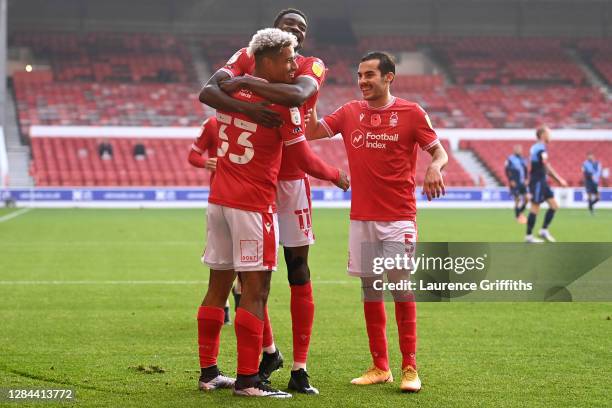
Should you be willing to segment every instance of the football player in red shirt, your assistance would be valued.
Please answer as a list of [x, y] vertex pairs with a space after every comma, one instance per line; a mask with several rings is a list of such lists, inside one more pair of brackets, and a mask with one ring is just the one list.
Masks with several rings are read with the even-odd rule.
[[[423, 192], [429, 200], [445, 194], [441, 171], [448, 159], [426, 113], [418, 104], [395, 97], [390, 93], [390, 87], [395, 75], [395, 65], [391, 56], [383, 52], [371, 52], [362, 58], [358, 71], [358, 83], [364, 100], [348, 102], [329, 115], [317, 122], [314, 110], [307, 131], [309, 139], [331, 137], [339, 133], [343, 136], [353, 183], [350, 216], [348, 273], [361, 278], [364, 298], [364, 312], [373, 366], [361, 376], [352, 380], [353, 384], [362, 385], [389, 382], [393, 381], [388, 360], [386, 333], [386, 317], [382, 291], [380, 285], [382, 277], [374, 271], [374, 258], [393, 258], [397, 255], [413, 255], [417, 238], [415, 184], [416, 161], [418, 148], [426, 151], [433, 157], [425, 176]], [[395, 303], [395, 313], [402, 356], [402, 374], [401, 391], [420, 391], [421, 383], [416, 370], [416, 306], [412, 292], [396, 290], [392, 292]], [[387, 278], [391, 283], [410, 278], [409, 271], [398, 269], [387, 271]]]
[[[272, 270], [276, 270], [276, 260], [278, 245], [278, 224], [276, 214], [276, 186], [281, 163], [281, 154], [296, 162], [298, 167], [318, 178], [331, 181], [344, 190], [349, 186], [347, 176], [340, 170], [329, 166], [312, 153], [305, 139], [303, 117], [300, 110], [279, 105], [269, 105], [280, 114], [282, 125], [277, 128], [269, 128], [253, 123], [245, 114], [217, 110], [219, 144], [217, 167], [211, 190], [207, 215], [207, 244], [203, 260], [211, 268], [208, 289], [198, 313], [198, 331], [201, 371], [199, 386], [201, 390], [234, 387], [234, 395], [261, 397], [287, 398], [292, 395], [272, 388], [259, 377], [259, 357], [262, 351], [265, 312]], [[272, 28], [258, 31], [249, 44], [249, 51], [255, 58], [254, 77], [267, 82], [291, 82], [297, 68], [294, 51], [297, 42], [294, 36], [278, 29]], [[217, 367], [220, 329], [223, 323], [223, 307], [229, 294], [236, 272], [241, 272], [242, 295], [235, 319], [238, 361], [236, 381], [220, 373]], [[263, 98], [247, 89], [239, 89], [230, 96], [246, 103], [259, 103]]]
[[[309, 179], [295, 162], [283, 155], [279, 177], [277, 200], [280, 242], [283, 246], [291, 294], [290, 306], [292, 321], [293, 347], [293, 363], [289, 388], [301, 393], [318, 394], [318, 390], [310, 384], [306, 370], [307, 358], [314, 318], [314, 303], [308, 263], [309, 246], [314, 243]], [[251, 74], [254, 66], [254, 57], [244, 48], [235, 53], [221, 69], [216, 72], [201, 91], [200, 100], [213, 108], [244, 113], [256, 122], [271, 127], [278, 126], [277, 114], [262, 102], [246, 104], [227, 95], [241, 88], [249, 89], [273, 103], [289, 106], [301, 106], [303, 113], [315, 107], [318, 96], [318, 92], [324, 81], [326, 69], [324, 63], [319, 58], [296, 55], [297, 70], [292, 84], [262, 82], [244, 74]], [[274, 27], [296, 35], [299, 50], [306, 38], [307, 22], [304, 13], [294, 8], [280, 11], [274, 22]], [[270, 323], [266, 313], [264, 336], [264, 351], [260, 365], [260, 376], [267, 380], [273, 372], [282, 366], [282, 356], [275, 345]]]
[[[199, 168], [204, 168], [210, 172], [210, 184], [211, 186], [216, 170], [218, 140], [218, 127], [216, 117], [213, 116], [206, 119], [201, 126], [199, 135], [192, 144], [188, 157], [188, 162], [193, 166]], [[232, 290], [236, 306], [238, 306], [240, 294], [240, 284], [238, 279]], [[231, 324], [229, 298], [224, 308], [225, 315], [224, 324]], [[207, 158], [203, 157], [206, 152]]]
[[[192, 143], [188, 158], [189, 163], [195, 167], [208, 169], [211, 173], [210, 180], [212, 185], [213, 176], [216, 169], [218, 136], [218, 127], [216, 117], [210, 117], [204, 121], [200, 129], [200, 133], [194, 142]], [[203, 157], [204, 153], [207, 153], [207, 159]]]

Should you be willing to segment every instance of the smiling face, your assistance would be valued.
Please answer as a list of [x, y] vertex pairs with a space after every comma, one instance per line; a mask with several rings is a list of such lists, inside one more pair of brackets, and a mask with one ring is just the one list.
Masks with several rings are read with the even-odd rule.
[[295, 53], [292, 45], [284, 47], [278, 52], [271, 53], [262, 58], [263, 67], [266, 79], [270, 82], [281, 83], [289, 83], [293, 82], [294, 74], [297, 69], [297, 65], [295, 61]]
[[298, 14], [294, 13], [289, 13], [281, 17], [276, 27], [286, 32], [291, 33], [295, 35], [298, 41], [298, 45], [295, 50], [300, 50], [306, 37], [307, 29], [307, 24], [304, 18]]
[[380, 60], [376, 59], [360, 62], [358, 70], [358, 84], [363, 96], [363, 99], [369, 101], [375, 101], [386, 97], [389, 93], [390, 84], [394, 77], [394, 74], [390, 72], [384, 75], [383, 76], [379, 68]]

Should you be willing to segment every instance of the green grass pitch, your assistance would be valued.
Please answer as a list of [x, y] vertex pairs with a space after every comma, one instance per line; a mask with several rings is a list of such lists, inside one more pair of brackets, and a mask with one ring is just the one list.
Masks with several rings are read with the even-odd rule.
[[[419, 370], [424, 386], [420, 394], [400, 394], [398, 387], [400, 357], [392, 305], [388, 305], [388, 339], [396, 383], [364, 387], [351, 386], [348, 381], [370, 365], [358, 281], [346, 276], [348, 210], [315, 210], [314, 219], [317, 243], [311, 250], [310, 261], [315, 294], [316, 312], [309, 365], [312, 383], [322, 391], [320, 397], [297, 396], [291, 400], [275, 401], [234, 398], [228, 389], [206, 394], [197, 390], [198, 369], [195, 314], [206, 287], [208, 272], [199, 262], [205, 234], [205, 212], [201, 210], [34, 210], [0, 224], [0, 387], [76, 388], [77, 406], [155, 406], [190, 407], [225, 406], [287, 406], [448, 407], [452, 406], [547, 407], [610, 406], [612, 363], [612, 303], [462, 303], [418, 305]], [[513, 221], [511, 210], [422, 210], [419, 216], [419, 240], [426, 241], [521, 241], [525, 229]], [[600, 211], [593, 218], [584, 210], [561, 210], [550, 229], [559, 241], [609, 241], [612, 236], [612, 211]], [[276, 340], [286, 359], [286, 367], [272, 377], [273, 385], [286, 388], [291, 362], [289, 296], [282, 254], [270, 293], [270, 312]], [[235, 338], [232, 326], [223, 328], [219, 366], [230, 374], [235, 372]], [[140, 365], [161, 367], [164, 372], [147, 374], [134, 368]], [[2, 217], [14, 210], [0, 210]], [[14, 281], [40, 281], [25, 284]]]

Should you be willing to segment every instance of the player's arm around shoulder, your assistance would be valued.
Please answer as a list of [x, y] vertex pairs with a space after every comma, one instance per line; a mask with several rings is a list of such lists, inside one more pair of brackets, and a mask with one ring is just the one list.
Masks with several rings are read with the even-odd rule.
[[306, 140], [303, 127], [304, 123], [302, 112], [299, 108], [293, 108], [283, 108], [288, 112], [284, 112], [285, 122], [279, 130], [281, 138], [285, 146], [284, 155], [286, 155], [286, 159], [296, 163], [299, 168], [306, 173], [318, 179], [330, 181], [340, 188], [345, 191], [351, 186], [348, 177], [345, 172], [326, 163], [317, 156], [310, 148], [309, 144]]
[[237, 89], [242, 88], [247, 89], [261, 96], [272, 103], [278, 104], [289, 107], [300, 106], [313, 95], [317, 90], [316, 83], [304, 76], [297, 77], [294, 84], [276, 83], [270, 83], [258, 80], [249, 76], [245, 77], [238, 77], [226, 80], [220, 84], [222, 89], [226, 92], [231, 92]]

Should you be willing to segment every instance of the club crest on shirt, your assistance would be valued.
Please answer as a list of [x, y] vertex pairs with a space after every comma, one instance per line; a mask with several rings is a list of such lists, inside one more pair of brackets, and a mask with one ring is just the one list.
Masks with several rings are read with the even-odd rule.
[[365, 115], [366, 114], [362, 112], [361, 114], [360, 112], [359, 118], [359, 122], [363, 122], [362, 121]]
[[390, 116], [389, 123], [389, 125], [394, 127], [398, 125], [399, 118], [398, 117], [398, 113], [396, 112], [392, 112]]
[[371, 125], [374, 126], [378, 126], [380, 125], [382, 121], [380, 115], [378, 114], [372, 114], [370, 118]]
[[297, 126], [301, 125], [301, 117], [300, 113], [299, 108], [295, 107], [293, 107], [289, 109], [291, 116], [291, 120], [293, 124]]

